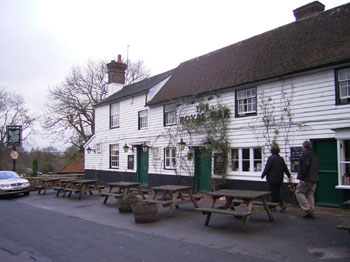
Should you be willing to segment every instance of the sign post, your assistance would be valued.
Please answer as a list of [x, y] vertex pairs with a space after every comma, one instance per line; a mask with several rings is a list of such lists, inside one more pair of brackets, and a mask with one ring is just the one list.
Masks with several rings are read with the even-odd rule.
[[13, 171], [16, 171], [16, 161], [18, 158], [18, 153], [16, 150], [16, 146], [20, 146], [22, 141], [22, 126], [7, 126], [7, 145], [13, 146], [12, 147], [13, 150], [11, 151], [10, 155], [13, 160]]

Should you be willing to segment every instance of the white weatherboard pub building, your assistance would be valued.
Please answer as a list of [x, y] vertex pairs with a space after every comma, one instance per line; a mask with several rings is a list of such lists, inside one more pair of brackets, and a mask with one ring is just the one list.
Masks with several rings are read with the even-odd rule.
[[[313, 148], [320, 158], [320, 180], [316, 194], [317, 205], [339, 206], [350, 197], [350, 3], [325, 11], [324, 5], [316, 1], [293, 11], [297, 21], [182, 63], [174, 69], [127, 86], [123, 86], [126, 66], [121, 60], [109, 62], [108, 69], [110, 96], [95, 106], [96, 127], [95, 134], [85, 146], [85, 167], [87, 177], [97, 176], [104, 182], [121, 181], [139, 181], [149, 186], [165, 184], [189, 184], [194, 186], [194, 191], [212, 191], [212, 178], [220, 177], [223, 165], [220, 151], [207, 147], [210, 140], [205, 132], [190, 132], [184, 129], [184, 121], [195, 123], [205, 111], [213, 106], [222, 105], [230, 110], [225, 117], [228, 149], [226, 182], [223, 186], [229, 188], [266, 190], [268, 185], [260, 177], [269, 154], [268, 145], [275, 141], [279, 144], [283, 156], [295, 179], [302, 141], [310, 140]], [[282, 192], [287, 196], [291, 196], [285, 184]], [[202, 154], [205, 147], [207, 154]]]

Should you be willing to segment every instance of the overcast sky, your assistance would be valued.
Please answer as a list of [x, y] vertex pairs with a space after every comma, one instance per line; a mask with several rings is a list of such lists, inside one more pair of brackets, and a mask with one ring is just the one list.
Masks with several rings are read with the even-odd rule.
[[[109, 60], [116, 59], [119, 53], [126, 59], [129, 44], [129, 60], [142, 59], [153, 75], [173, 68], [185, 61], [278, 27], [295, 21], [293, 10], [313, 0], [178, 0], [174, 1], [166, 0], [52, 0], [0, 0], [0, 86], [8, 91], [23, 94], [27, 107], [37, 114], [44, 106], [48, 88], [63, 80], [73, 66], [86, 64], [89, 59], [100, 59]], [[348, 2], [348, 0], [321, 0], [327, 10]], [[49, 146], [48, 141], [35, 146]]]

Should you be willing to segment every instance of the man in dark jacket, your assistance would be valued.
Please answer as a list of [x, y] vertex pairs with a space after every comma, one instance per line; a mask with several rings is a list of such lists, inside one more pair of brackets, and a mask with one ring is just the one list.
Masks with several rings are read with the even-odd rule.
[[317, 182], [319, 181], [319, 177], [318, 173], [319, 167], [319, 159], [315, 152], [311, 152], [311, 145], [309, 141], [304, 141], [302, 145], [303, 154], [302, 155], [299, 162], [299, 169], [297, 179], [299, 179], [299, 183], [297, 186], [295, 194], [297, 199], [300, 206], [305, 212], [304, 217], [307, 218], [314, 218], [314, 193], [316, 189]]
[[271, 193], [272, 202], [280, 202], [281, 206], [280, 212], [282, 213], [285, 211], [286, 207], [280, 197], [280, 188], [283, 182], [284, 176], [284, 172], [288, 177], [291, 181], [291, 176], [283, 158], [279, 154], [280, 150], [277, 144], [271, 146], [270, 151], [272, 154], [268, 159], [263, 172], [261, 178], [267, 177], [267, 182], [268, 182]]

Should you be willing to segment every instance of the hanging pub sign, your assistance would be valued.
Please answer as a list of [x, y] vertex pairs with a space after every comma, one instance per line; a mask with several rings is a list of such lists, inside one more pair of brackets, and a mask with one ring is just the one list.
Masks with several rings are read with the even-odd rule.
[[7, 126], [7, 144], [10, 145], [16, 146], [16, 145], [20, 146], [22, 141], [22, 126]]

